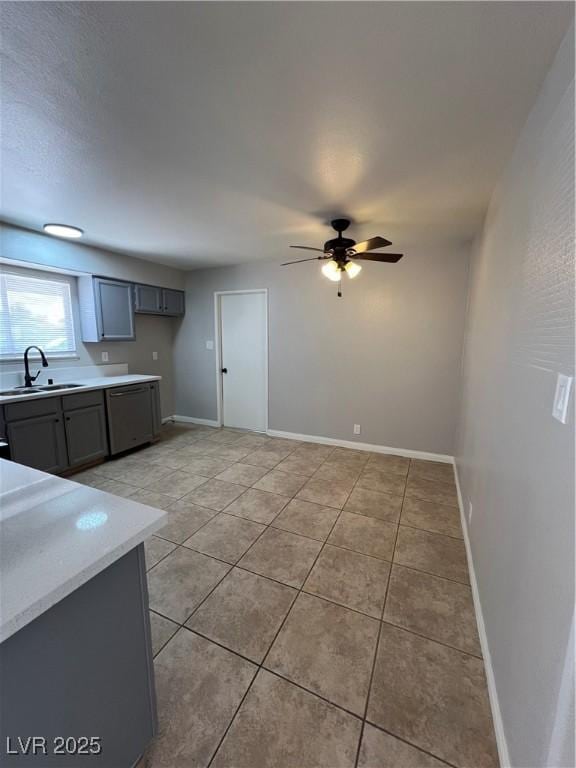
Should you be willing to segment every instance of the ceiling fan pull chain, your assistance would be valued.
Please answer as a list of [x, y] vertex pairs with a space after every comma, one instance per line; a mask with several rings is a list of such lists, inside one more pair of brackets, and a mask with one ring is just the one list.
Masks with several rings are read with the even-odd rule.
[[341, 277], [340, 280], [338, 282], [338, 290], [337, 294], [341, 299], [342, 295], [342, 282]]

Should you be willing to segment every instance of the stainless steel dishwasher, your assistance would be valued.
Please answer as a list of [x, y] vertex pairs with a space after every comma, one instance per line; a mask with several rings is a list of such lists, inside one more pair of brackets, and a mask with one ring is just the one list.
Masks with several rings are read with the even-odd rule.
[[116, 454], [154, 440], [153, 415], [153, 395], [150, 383], [107, 389], [106, 395], [110, 448], [111, 454]]

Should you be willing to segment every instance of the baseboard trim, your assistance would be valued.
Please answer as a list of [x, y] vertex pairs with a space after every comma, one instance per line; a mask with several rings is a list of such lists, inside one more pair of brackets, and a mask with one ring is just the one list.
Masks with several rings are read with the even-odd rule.
[[436, 461], [446, 463], [453, 463], [453, 457], [448, 455], [405, 449], [379, 445], [332, 438], [321, 436], [309, 435], [277, 430], [269, 429], [265, 432], [269, 437], [274, 437], [290, 439], [306, 442], [318, 443], [378, 453], [397, 455], [412, 458]]
[[169, 416], [167, 417], [163, 417], [161, 421], [161, 422], [163, 425], [174, 421], [174, 416]]
[[178, 415], [173, 415], [170, 419], [176, 423], [190, 423], [207, 426], [214, 427], [221, 427], [220, 423], [216, 420], [205, 419], [193, 417]]
[[456, 461], [454, 461], [454, 468], [459, 508], [464, 539], [474, 606], [480, 643], [483, 657], [490, 703], [500, 764], [501, 768], [509, 768], [511, 764], [507, 742], [505, 734], [492, 663], [490, 650], [488, 642], [472, 554], [467, 522], [464, 510], [464, 506]]

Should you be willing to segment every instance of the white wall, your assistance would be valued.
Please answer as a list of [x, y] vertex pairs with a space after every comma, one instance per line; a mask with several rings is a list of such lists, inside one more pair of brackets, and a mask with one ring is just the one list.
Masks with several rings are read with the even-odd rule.
[[[162, 416], [168, 416], [174, 414], [174, 367], [173, 346], [175, 330], [180, 323], [178, 319], [140, 315], [136, 315], [136, 342], [82, 343], [77, 298], [77, 282], [74, 277], [33, 269], [38, 266], [90, 272], [107, 276], [155, 284], [167, 287], [183, 288], [185, 274], [178, 270], [111, 252], [64, 241], [18, 228], [0, 225], [0, 257], [11, 260], [0, 267], [15, 272], [25, 271], [32, 276], [47, 277], [66, 280], [71, 286], [77, 353], [77, 359], [52, 360], [48, 369], [43, 370], [42, 379], [48, 378], [50, 368], [102, 364], [102, 352], [107, 351], [110, 363], [127, 363], [131, 373], [162, 375], [161, 392]], [[11, 361], [0, 362], [0, 373], [23, 370], [22, 363]], [[30, 265], [24, 268], [13, 264], [13, 260]], [[158, 351], [158, 360], [152, 360], [152, 351]]]
[[[336, 286], [321, 275], [317, 261], [281, 268], [280, 261], [194, 271], [187, 279], [187, 314], [176, 336], [176, 414], [207, 419], [217, 418], [215, 352], [206, 350], [205, 341], [214, 338], [214, 290], [269, 288], [269, 427], [273, 429], [450, 455], [454, 448], [468, 265], [468, 248], [453, 248], [407, 251], [404, 258], [395, 265], [365, 263], [362, 273], [355, 280], [343, 279], [344, 298], [338, 298]], [[361, 424], [361, 436], [353, 436], [354, 423]]]
[[463, 374], [463, 393], [457, 463], [465, 510], [473, 503], [472, 519], [468, 531], [507, 746], [512, 766], [523, 768], [531, 766], [574, 767], [573, 642], [569, 642], [574, 610], [574, 410], [572, 405], [566, 426], [551, 417], [557, 373], [574, 374], [574, 29], [565, 39], [493, 198], [473, 259]]

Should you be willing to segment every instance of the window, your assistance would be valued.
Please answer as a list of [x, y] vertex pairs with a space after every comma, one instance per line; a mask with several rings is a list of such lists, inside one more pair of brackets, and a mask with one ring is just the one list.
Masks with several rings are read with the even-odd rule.
[[0, 276], [0, 359], [20, 358], [29, 345], [39, 345], [48, 357], [76, 357], [76, 349], [70, 289], [69, 283], [64, 281], [34, 278], [17, 274], [2, 272]]

